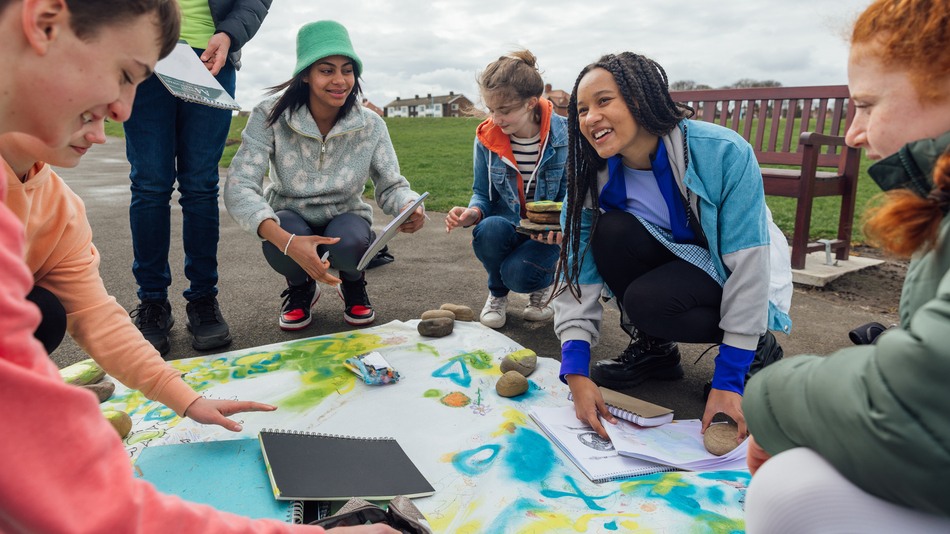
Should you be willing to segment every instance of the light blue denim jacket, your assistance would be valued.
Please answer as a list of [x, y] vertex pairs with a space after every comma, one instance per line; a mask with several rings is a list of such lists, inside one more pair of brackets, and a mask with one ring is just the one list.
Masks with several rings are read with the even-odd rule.
[[[793, 288], [787, 240], [775, 225], [765, 203], [761, 173], [750, 145], [733, 131], [711, 123], [684, 120], [660, 141], [665, 145], [676, 182], [682, 194], [690, 198], [691, 209], [698, 214], [715, 268], [724, 281], [720, 327], [724, 331], [723, 344], [745, 350], [755, 349], [758, 339], [768, 329], [790, 333], [791, 321], [788, 315]], [[582, 295], [579, 303], [567, 290], [553, 300], [555, 313], [554, 328], [562, 344], [574, 340], [588, 342], [592, 347], [598, 342], [603, 309], [599, 298], [605, 286], [588, 248], [592, 219], [592, 203], [588, 196], [582, 213], [581, 234], [581, 250], [587, 250], [580, 262], [579, 284]], [[606, 167], [598, 174], [598, 188], [602, 189], [609, 177]], [[571, 362], [572, 373], [587, 368], [588, 361]], [[566, 205], [561, 214], [563, 224], [567, 210]], [[588, 353], [581, 359], [590, 359]]]
[[[500, 216], [517, 225], [522, 217], [518, 185], [518, 174], [515, 162], [505, 155], [499, 153], [497, 147], [507, 141], [500, 140], [500, 131], [489, 119], [480, 125], [474, 144], [474, 170], [473, 195], [468, 206], [480, 209], [483, 217]], [[525, 201], [542, 200], [563, 201], [567, 190], [567, 179], [565, 168], [568, 150], [568, 141], [566, 119], [550, 111], [550, 125], [548, 133], [544, 138], [543, 151], [534, 175], [535, 188], [534, 197]], [[488, 129], [487, 137], [495, 139], [495, 150], [490, 149], [482, 142]], [[524, 177], [526, 187], [530, 177]], [[506, 151], [510, 152], [510, 143]]]

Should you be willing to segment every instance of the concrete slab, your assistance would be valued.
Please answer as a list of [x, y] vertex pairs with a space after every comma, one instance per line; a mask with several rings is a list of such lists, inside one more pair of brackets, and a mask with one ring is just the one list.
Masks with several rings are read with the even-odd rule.
[[793, 283], [816, 287], [823, 287], [832, 281], [846, 274], [884, 263], [882, 260], [857, 256], [851, 253], [848, 260], [835, 260], [833, 253], [830, 257], [832, 264], [828, 264], [828, 255], [822, 251], [806, 254], [806, 263], [804, 269], [792, 270]]

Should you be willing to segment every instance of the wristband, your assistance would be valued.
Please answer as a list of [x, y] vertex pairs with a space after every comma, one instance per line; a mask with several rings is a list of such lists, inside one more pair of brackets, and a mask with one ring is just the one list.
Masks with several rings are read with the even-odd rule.
[[290, 245], [293, 239], [296, 235], [297, 234], [291, 234], [283, 250], [283, 254], [286, 256]]

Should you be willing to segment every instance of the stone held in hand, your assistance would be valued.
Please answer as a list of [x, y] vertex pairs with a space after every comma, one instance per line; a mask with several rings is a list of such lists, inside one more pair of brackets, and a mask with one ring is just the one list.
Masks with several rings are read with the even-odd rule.
[[511, 371], [516, 371], [527, 378], [537, 367], [537, 355], [531, 349], [521, 349], [505, 356], [502, 360], [500, 366], [500, 370], [504, 373]]
[[719, 456], [725, 455], [737, 447], [739, 443], [737, 442], [738, 426], [734, 423], [728, 422], [726, 423], [711, 424], [707, 429], [703, 436], [703, 440], [704, 446], [708, 452], [714, 455]]
[[101, 381], [91, 384], [87, 384], [80, 387], [89, 390], [96, 394], [100, 403], [104, 402], [110, 398], [114, 392], [115, 388], [115, 384], [109, 380], [99, 380]]
[[446, 303], [440, 306], [440, 310], [447, 310], [452, 311], [455, 315], [455, 319], [461, 321], [473, 321], [475, 317], [473, 310], [468, 306]]
[[450, 310], [442, 309], [437, 310], [430, 310], [423, 312], [420, 318], [423, 320], [437, 318], [449, 318], [455, 320], [456, 318], [455, 314]]
[[499, 395], [505, 397], [514, 397], [525, 393], [528, 389], [528, 381], [526, 377], [517, 371], [512, 370], [505, 373], [500, 377], [496, 384], [496, 390]]
[[443, 317], [436, 317], [436, 318], [420, 320], [418, 324], [417, 329], [420, 335], [428, 337], [443, 337], [452, 333], [455, 320], [451, 318]]

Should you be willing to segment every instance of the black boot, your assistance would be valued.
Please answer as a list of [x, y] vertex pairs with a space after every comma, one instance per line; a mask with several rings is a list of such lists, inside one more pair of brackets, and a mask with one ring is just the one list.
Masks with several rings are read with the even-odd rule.
[[602, 360], [594, 363], [591, 369], [590, 377], [596, 384], [613, 389], [623, 389], [635, 386], [650, 378], [665, 380], [677, 380], [684, 376], [683, 370], [680, 364], [680, 353], [676, 343], [649, 336], [636, 331], [628, 347], [616, 358], [609, 360]]
[[[774, 335], [768, 330], [759, 340], [749, 369], [745, 377], [745, 384], [756, 373], [765, 367], [783, 358], [784, 352]], [[707, 382], [704, 387], [704, 399], [708, 399], [708, 396], [711, 389], [711, 382]]]
[[759, 340], [757, 346], [755, 354], [745, 378], [745, 383], [756, 373], [765, 367], [782, 359], [784, 354], [784, 351], [771, 331], [767, 331]]

